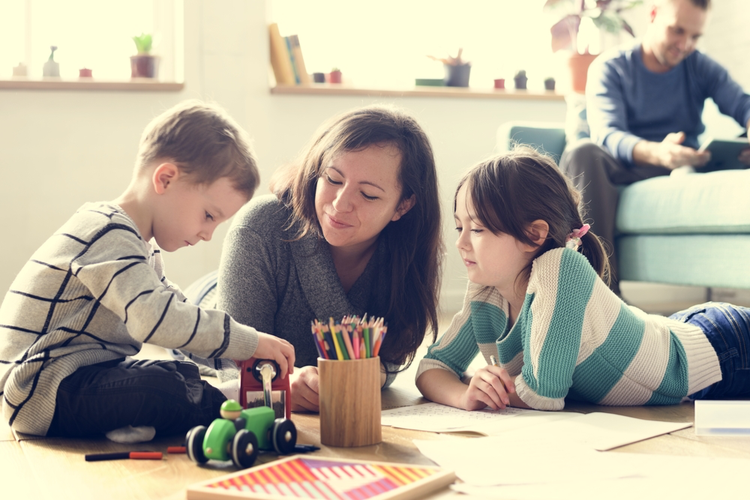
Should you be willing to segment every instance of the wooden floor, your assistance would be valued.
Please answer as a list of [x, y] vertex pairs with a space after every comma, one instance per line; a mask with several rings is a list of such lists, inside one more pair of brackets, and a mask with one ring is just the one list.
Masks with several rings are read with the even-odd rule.
[[[56, 438], [39, 438], [14, 434], [8, 427], [0, 425], [0, 470], [2, 498], [52, 498], [56, 500], [121, 499], [185, 499], [187, 486], [234, 471], [231, 463], [210, 463], [204, 466], [195, 465], [184, 455], [166, 455], [167, 446], [183, 445], [182, 438], [159, 439], [142, 445], [122, 445], [103, 439], [84, 440]], [[696, 436], [693, 427], [616, 449], [609, 453], [623, 452], [704, 457], [750, 458], [750, 437], [716, 437]], [[414, 446], [412, 439], [446, 439], [443, 435], [384, 427], [382, 444], [348, 449], [323, 447], [315, 453], [321, 456], [423, 464], [432, 464]], [[693, 422], [693, 404], [660, 407], [606, 407], [586, 405], [568, 405], [565, 410], [585, 412], [604, 411], [646, 419], [685, 422]], [[383, 408], [411, 405], [425, 402], [413, 384], [415, 365], [408, 372], [400, 375], [393, 387], [383, 392]], [[159, 461], [122, 460], [101, 462], [84, 462], [84, 454], [134, 450], [162, 451], [165, 457]], [[317, 415], [293, 414], [292, 418], [298, 429], [298, 443], [319, 445], [319, 423]], [[141, 357], [158, 357], [162, 352], [146, 348]], [[258, 464], [274, 459], [277, 455], [269, 454], [260, 456]], [[432, 496], [459, 496], [446, 489]]]

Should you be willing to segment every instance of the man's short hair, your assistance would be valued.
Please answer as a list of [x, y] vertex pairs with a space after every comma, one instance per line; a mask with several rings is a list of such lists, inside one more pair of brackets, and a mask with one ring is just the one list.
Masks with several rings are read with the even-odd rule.
[[140, 143], [136, 168], [141, 169], [155, 161], [172, 161], [194, 184], [209, 185], [221, 178], [228, 177], [236, 189], [251, 198], [259, 184], [260, 178], [256, 159], [246, 132], [219, 106], [196, 100], [188, 100], [174, 106], [152, 120], [143, 132]]

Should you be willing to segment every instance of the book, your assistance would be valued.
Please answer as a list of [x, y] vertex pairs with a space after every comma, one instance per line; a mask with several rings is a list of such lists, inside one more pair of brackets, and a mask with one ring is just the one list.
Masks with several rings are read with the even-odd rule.
[[275, 78], [277, 84], [288, 85], [294, 85], [296, 82], [287, 46], [285, 39], [281, 35], [277, 23], [269, 23], [270, 49], [270, 58]]
[[295, 35], [289, 35], [288, 39], [290, 44], [292, 57], [296, 75], [298, 79], [298, 83], [304, 84], [308, 84], [312, 83], [311, 78], [307, 71], [302, 53], [298, 35], [294, 34]]
[[284, 40], [287, 47], [287, 52], [290, 62], [295, 80], [295, 84], [299, 84], [301, 81], [297, 71], [297, 66], [295, 62], [295, 58], [290, 37], [285, 35]]
[[433, 466], [391, 463], [338, 458], [312, 457], [308, 455], [297, 455], [195, 484], [187, 488], [187, 500], [308, 498], [331, 499], [351, 498], [361, 500], [411, 499], [420, 497], [453, 483], [456, 477], [453, 471]]

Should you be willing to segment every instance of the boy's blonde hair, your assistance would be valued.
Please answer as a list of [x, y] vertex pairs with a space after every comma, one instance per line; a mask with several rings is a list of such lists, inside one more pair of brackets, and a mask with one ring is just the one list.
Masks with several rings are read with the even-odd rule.
[[169, 109], [152, 120], [143, 132], [140, 143], [136, 167], [138, 172], [157, 160], [168, 160], [174, 162], [181, 171], [195, 184], [208, 185], [221, 178], [228, 177], [236, 190], [245, 194], [249, 200], [259, 185], [260, 177], [256, 159], [246, 132], [219, 106], [202, 102], [198, 100], [187, 100]]

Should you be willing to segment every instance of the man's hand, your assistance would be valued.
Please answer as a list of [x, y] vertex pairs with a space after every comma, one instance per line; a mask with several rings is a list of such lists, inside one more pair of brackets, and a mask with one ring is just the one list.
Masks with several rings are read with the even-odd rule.
[[633, 151], [633, 158], [636, 163], [642, 165], [651, 165], [662, 166], [672, 170], [684, 166], [700, 167], [705, 165], [711, 160], [711, 154], [707, 151], [699, 151], [682, 145], [685, 138], [684, 132], [669, 133], [662, 142], [641, 141], [636, 144]]
[[287, 341], [278, 337], [264, 333], [258, 332], [258, 344], [255, 352], [253, 356], [257, 359], [270, 359], [276, 361], [281, 371], [281, 377], [283, 378], [292, 373], [295, 361], [295, 351], [293, 346]]
[[315, 366], [306, 366], [296, 371], [297, 375], [291, 378], [292, 411], [315, 412], [319, 412], [319, 381], [318, 368]]
[[659, 156], [660, 164], [672, 170], [679, 167], [686, 166], [700, 167], [705, 165], [710, 161], [711, 157], [710, 152], [706, 151], [701, 152], [689, 147], [681, 146], [685, 138], [684, 132], [669, 133], [659, 145]]
[[488, 407], [495, 410], [499, 409], [503, 409], [510, 404], [510, 399], [509, 394], [515, 393], [515, 384], [513, 379], [504, 368], [488, 365], [477, 370], [473, 376], [465, 392], [462, 396], [460, 401], [461, 407], [469, 411], [482, 409]]

